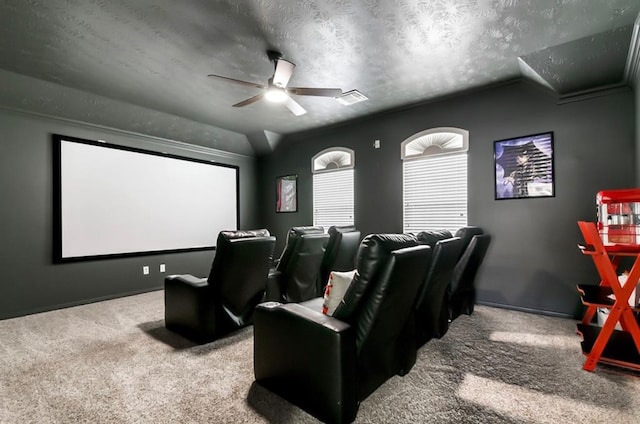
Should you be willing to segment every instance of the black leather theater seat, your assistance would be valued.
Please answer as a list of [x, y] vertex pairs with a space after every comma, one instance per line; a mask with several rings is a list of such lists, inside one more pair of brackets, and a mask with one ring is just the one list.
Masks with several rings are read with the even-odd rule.
[[360, 239], [361, 233], [353, 226], [331, 226], [328, 231], [330, 237], [328, 243], [323, 259], [321, 267], [320, 286], [320, 292], [322, 293], [330, 275], [331, 271], [350, 271], [355, 269], [355, 261], [358, 248], [360, 244]]
[[165, 280], [165, 327], [200, 343], [208, 342], [228, 332], [251, 323], [255, 306], [263, 299], [269, 270], [275, 245], [275, 237], [270, 236], [268, 230], [254, 230], [252, 231], [223, 231], [218, 234], [216, 252], [208, 278], [200, 278], [189, 275], [168, 276]]
[[451, 321], [455, 320], [461, 314], [472, 315], [476, 299], [476, 291], [475, 282], [476, 276], [483, 262], [491, 241], [491, 236], [487, 234], [479, 234], [472, 236], [467, 247], [460, 258], [454, 270], [450, 287], [449, 302], [449, 317]]
[[276, 268], [270, 271], [269, 278], [265, 300], [269, 301], [292, 302], [298, 302], [318, 297], [321, 293], [320, 268], [330, 236], [325, 233], [322, 227], [294, 227], [289, 230], [286, 244], [281, 257], [277, 262]]
[[355, 419], [360, 401], [366, 398], [393, 375], [405, 375], [415, 363], [416, 358], [414, 304], [430, 263], [431, 247], [419, 245], [415, 236], [407, 234], [378, 234], [366, 236], [360, 245], [356, 262], [357, 273], [332, 317], [320, 313], [321, 298], [301, 303], [288, 303], [268, 302], [257, 306], [254, 318], [254, 371], [257, 382], [325, 422], [348, 423]]

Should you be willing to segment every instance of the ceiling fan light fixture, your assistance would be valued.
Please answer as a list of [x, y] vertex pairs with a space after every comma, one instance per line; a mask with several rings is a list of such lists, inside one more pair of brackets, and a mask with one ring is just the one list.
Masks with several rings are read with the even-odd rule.
[[265, 94], [265, 99], [271, 102], [276, 103], [281, 103], [285, 101], [288, 97], [288, 96], [285, 90], [280, 88], [276, 88], [272, 87], [267, 90]]
[[273, 76], [268, 79], [267, 85], [257, 84], [220, 75], [210, 74], [208, 76], [241, 85], [260, 89], [261, 93], [232, 105], [232, 107], [242, 107], [250, 105], [262, 99], [265, 99], [270, 102], [283, 104], [288, 110], [296, 116], [300, 116], [308, 113], [301, 105], [294, 100], [293, 96], [310, 96], [335, 98], [344, 94], [341, 88], [288, 87], [288, 85], [296, 65], [282, 58], [282, 54], [268, 49], [267, 54], [269, 58], [275, 65]]

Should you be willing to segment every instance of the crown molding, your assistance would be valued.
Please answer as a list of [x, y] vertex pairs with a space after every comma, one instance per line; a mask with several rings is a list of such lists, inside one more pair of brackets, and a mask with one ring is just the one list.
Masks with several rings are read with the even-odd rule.
[[634, 25], [627, 58], [624, 77], [626, 82], [630, 85], [634, 86], [640, 82], [640, 15], [639, 13]]
[[183, 142], [145, 134], [105, 126], [67, 118], [11, 107], [0, 105], [0, 110], [14, 113], [42, 118], [59, 122], [68, 123], [92, 129], [144, 140], [144, 142], [154, 145], [160, 152], [168, 147], [193, 153], [209, 155], [227, 159], [257, 159], [253, 156], [240, 154], [217, 149]]
[[560, 105], [578, 101], [581, 101], [626, 91], [630, 91], [629, 85], [625, 80], [624, 82], [595, 87], [591, 89], [583, 90], [574, 92], [559, 96], [558, 97], [556, 104]]

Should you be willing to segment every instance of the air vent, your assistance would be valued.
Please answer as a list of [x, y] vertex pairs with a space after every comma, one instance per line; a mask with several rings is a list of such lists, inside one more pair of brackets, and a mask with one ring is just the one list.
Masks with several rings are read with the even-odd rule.
[[335, 97], [335, 100], [344, 105], [347, 106], [364, 101], [369, 99], [365, 95], [356, 90], [352, 90], [345, 93], [339, 97]]

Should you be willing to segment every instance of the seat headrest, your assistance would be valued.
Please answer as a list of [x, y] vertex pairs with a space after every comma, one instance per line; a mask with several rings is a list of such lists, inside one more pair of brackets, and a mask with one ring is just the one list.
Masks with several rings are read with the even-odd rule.
[[321, 226], [297, 226], [299, 227], [294, 227], [290, 228], [288, 235], [288, 237], [294, 236], [298, 236], [306, 234], [313, 234], [324, 233], [324, 228]]
[[328, 231], [329, 234], [338, 233], [342, 233], [353, 232], [357, 231], [356, 227], [352, 225], [350, 226], [331, 226]]
[[462, 227], [457, 230], [455, 234], [456, 237], [460, 237], [463, 241], [463, 245], [466, 247], [474, 236], [483, 234], [483, 230], [477, 226], [465, 226], [467, 227]]
[[388, 256], [392, 251], [408, 247], [416, 246], [418, 243], [416, 236], [409, 234], [368, 234], [362, 241], [359, 250], [357, 264], [360, 264], [364, 260], [371, 259], [375, 257], [380, 257], [381, 255]]
[[444, 229], [442, 230], [431, 230], [419, 232], [416, 236], [420, 244], [424, 244], [428, 245], [434, 249], [436, 243], [441, 240], [452, 238], [453, 236], [450, 231]]
[[267, 229], [257, 229], [255, 230], [228, 230], [220, 232], [218, 238], [220, 239], [221, 237], [227, 240], [231, 240], [236, 239], [254, 237], [267, 237], [271, 235]]

